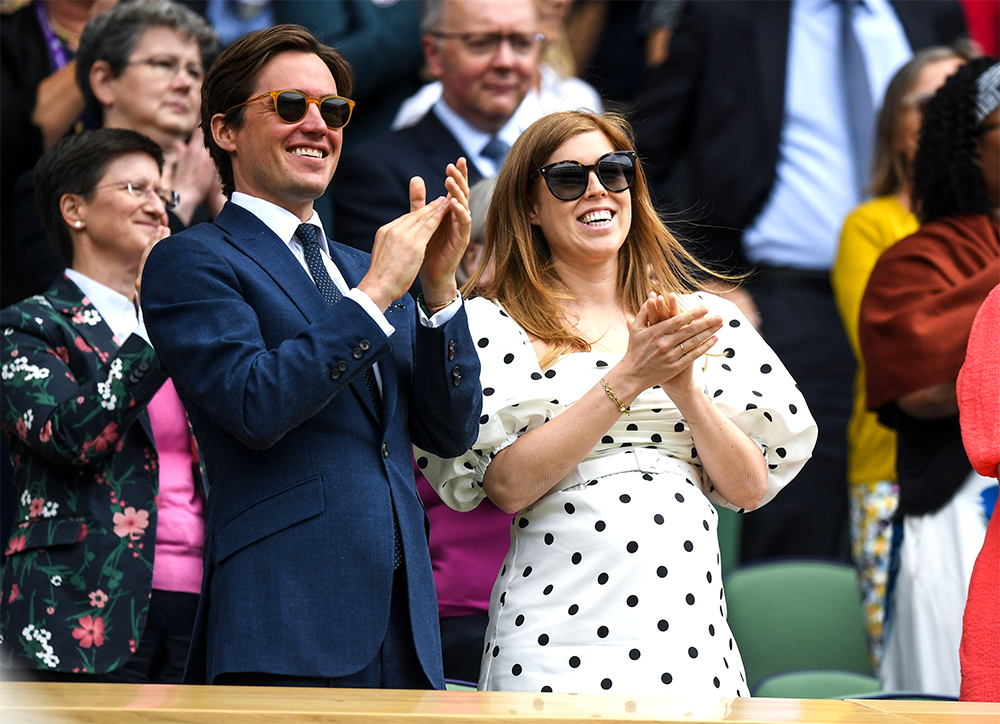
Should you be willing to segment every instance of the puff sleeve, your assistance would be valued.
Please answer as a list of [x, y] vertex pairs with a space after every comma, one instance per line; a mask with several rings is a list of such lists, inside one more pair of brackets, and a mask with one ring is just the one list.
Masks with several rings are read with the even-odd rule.
[[520, 435], [541, 425], [563, 410], [551, 388], [550, 376], [541, 370], [533, 347], [527, 335], [497, 304], [483, 298], [475, 298], [465, 302], [472, 338], [476, 344], [481, 364], [480, 380], [483, 394], [483, 404], [478, 436], [472, 448], [461, 457], [442, 459], [414, 446], [414, 454], [418, 467], [446, 504], [459, 511], [472, 510], [484, 499], [483, 480], [487, 467], [496, 454], [513, 443]]
[[[768, 467], [767, 488], [760, 505], [766, 504], [786, 485], [792, 480], [810, 458], [817, 439], [818, 428], [795, 381], [774, 352], [734, 304], [711, 294], [699, 293], [691, 296], [723, 318], [723, 326], [717, 334], [718, 342], [703, 360], [703, 383], [706, 394], [725, 415], [757, 444], [766, 458]], [[712, 501], [729, 509], [740, 510], [720, 497], [705, 475], [705, 492]]]

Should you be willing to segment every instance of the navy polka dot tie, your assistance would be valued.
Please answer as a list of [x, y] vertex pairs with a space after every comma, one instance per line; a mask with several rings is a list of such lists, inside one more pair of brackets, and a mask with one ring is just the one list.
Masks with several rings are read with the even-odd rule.
[[[306, 223], [298, 226], [295, 235], [302, 244], [307, 265], [312, 278], [327, 303], [332, 305], [344, 297], [330, 276], [323, 260], [319, 242], [319, 229], [314, 225]], [[369, 366], [363, 374], [364, 381], [380, 419], [382, 414], [382, 400], [377, 385], [372, 367]], [[394, 509], [393, 512], [394, 534], [394, 569], [399, 567], [403, 560], [401, 536]]]

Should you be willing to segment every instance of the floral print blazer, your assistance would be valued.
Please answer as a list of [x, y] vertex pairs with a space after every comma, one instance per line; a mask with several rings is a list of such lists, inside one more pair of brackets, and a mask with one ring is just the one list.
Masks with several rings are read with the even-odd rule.
[[134, 652], [144, 628], [151, 590], [157, 516], [158, 460], [146, 407], [165, 379], [152, 348], [136, 334], [119, 343], [104, 320], [76, 285], [64, 276], [46, 292], [0, 311], [0, 356], [2, 379], [2, 430], [10, 441], [18, 506], [2, 578], [0, 633], [3, 637], [5, 665], [68, 672], [105, 673], [127, 661]]

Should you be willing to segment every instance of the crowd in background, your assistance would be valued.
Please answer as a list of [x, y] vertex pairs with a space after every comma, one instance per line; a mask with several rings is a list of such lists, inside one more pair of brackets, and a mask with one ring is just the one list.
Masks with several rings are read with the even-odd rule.
[[[618, 110], [631, 120], [650, 193], [670, 228], [697, 259], [723, 275], [710, 289], [735, 304], [788, 368], [820, 429], [812, 460], [773, 503], [743, 518], [742, 561], [802, 556], [852, 561], [858, 569], [872, 655], [886, 688], [958, 696], [962, 683], [959, 656], [963, 613], [977, 555], [996, 530], [997, 438], [959, 425], [960, 374], [975, 314], [1000, 280], [1000, 37], [1000, 4], [989, 0], [729, 2], [654, 0], [645, 2], [444, 0], [440, 2], [210, 0], [184, 2], [13, 0], [0, 20], [2, 95], [0, 226], [3, 308], [56, 289], [43, 308], [69, 309], [81, 319], [100, 292], [91, 292], [86, 278], [122, 278], [126, 298], [142, 256], [143, 244], [124, 248], [117, 233], [58, 205], [63, 193], [89, 198], [98, 178], [59, 179], [61, 168], [97, 161], [82, 154], [36, 164], [59, 140], [91, 128], [114, 129], [127, 154], [143, 156], [150, 183], [126, 190], [146, 207], [157, 238], [215, 219], [235, 187], [217, 174], [219, 148], [207, 149], [200, 119], [202, 81], [218, 52], [249, 32], [285, 23], [298, 24], [344, 55], [354, 75], [345, 146], [334, 180], [314, 205], [330, 238], [369, 253], [379, 229], [410, 209], [410, 177], [423, 177], [428, 199], [449, 193], [444, 167], [464, 155], [471, 187], [472, 241], [458, 270], [459, 278], [493, 291], [503, 262], [490, 253], [486, 218], [496, 182], [512, 147], [533, 123], [553, 112]], [[169, 650], [193, 625], [201, 583], [205, 507], [210, 485], [173, 384], [150, 369], [138, 345], [121, 344], [135, 330], [135, 319], [117, 327], [102, 309], [109, 333], [55, 349], [70, 378], [117, 355], [133, 365], [127, 418], [114, 417], [97, 383], [73, 405], [61, 405], [55, 378], [19, 399], [27, 364], [17, 367], [17, 336], [4, 331], [2, 540], [8, 541], [3, 586], [4, 661], [47, 673], [84, 671], [125, 681], [179, 681], [188, 650]], [[428, 462], [418, 455], [413, 468], [428, 518], [446, 679], [477, 681], [493, 583], [508, 551], [513, 516], [486, 499], [471, 512], [453, 511], [421, 474]], [[71, 656], [21, 624], [56, 609], [78, 621], [71, 635], [87, 656]], [[75, 485], [59, 476], [82, 461], [93, 470], [104, 517], [89, 535]], [[59, 572], [46, 547], [77, 543], [74, 577]], [[115, 432], [134, 424], [152, 425], [146, 446]], [[997, 697], [997, 679], [985, 674], [970, 696]], [[149, 597], [148, 623], [131, 613]], [[93, 571], [94, 553], [108, 558], [107, 571]], [[103, 443], [80, 446], [92, 428]], [[113, 624], [132, 636], [106, 637]], [[967, 455], [963, 435], [980, 446]]]

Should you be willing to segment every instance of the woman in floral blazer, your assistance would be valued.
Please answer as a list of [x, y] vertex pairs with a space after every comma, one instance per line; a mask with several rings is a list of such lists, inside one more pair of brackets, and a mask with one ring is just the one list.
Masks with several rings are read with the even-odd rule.
[[[171, 680], [180, 676], [187, 650], [172, 653], [170, 662], [161, 661], [152, 634], [161, 635], [162, 623], [146, 626], [157, 604], [158, 579], [187, 578], [180, 587], [165, 586], [198, 600], [203, 501], [195, 447], [183, 411], [139, 324], [132, 306], [144, 249], [166, 234], [165, 202], [159, 185], [163, 159], [158, 145], [134, 132], [101, 130], [66, 139], [50, 150], [35, 169], [40, 208], [48, 228], [73, 266], [44, 294], [30, 298], [1, 312], [2, 432], [9, 438], [19, 504], [3, 570], [0, 616], [4, 666], [44, 672], [95, 675], [123, 681]], [[160, 551], [162, 481], [157, 443], [170, 440], [188, 466], [179, 476], [189, 481], [181, 496], [180, 526], [188, 540], [169, 540], [154, 573], [154, 552]], [[195, 607], [169, 599], [167, 618], [190, 607], [189, 621], [180, 623], [189, 636]], [[190, 548], [198, 563], [177, 556], [180, 548]], [[167, 435], [170, 421], [181, 422], [180, 434]]]

